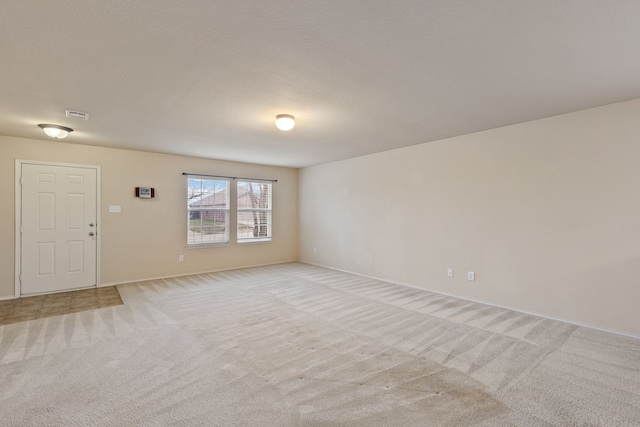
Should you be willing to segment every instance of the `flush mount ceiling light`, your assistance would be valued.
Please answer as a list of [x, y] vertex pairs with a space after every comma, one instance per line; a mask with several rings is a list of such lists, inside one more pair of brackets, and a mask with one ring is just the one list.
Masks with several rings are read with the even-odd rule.
[[68, 127], [50, 124], [39, 124], [38, 126], [43, 129], [44, 133], [50, 137], [57, 139], [62, 139], [66, 137], [69, 133], [74, 130]]
[[277, 128], [283, 131], [288, 131], [292, 129], [295, 125], [294, 117], [293, 115], [285, 114], [280, 114], [276, 116], [276, 119], [275, 124]]

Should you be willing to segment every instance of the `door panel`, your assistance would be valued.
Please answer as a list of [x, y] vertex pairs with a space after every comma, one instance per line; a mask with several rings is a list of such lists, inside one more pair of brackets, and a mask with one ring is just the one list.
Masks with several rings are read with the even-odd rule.
[[42, 277], [47, 276], [53, 276], [55, 269], [54, 270], [55, 263], [55, 242], [37, 242], [37, 272], [38, 276]]
[[97, 254], [96, 224], [97, 208], [97, 170], [93, 168], [73, 167], [23, 163], [21, 173], [21, 295], [43, 293], [96, 286]]

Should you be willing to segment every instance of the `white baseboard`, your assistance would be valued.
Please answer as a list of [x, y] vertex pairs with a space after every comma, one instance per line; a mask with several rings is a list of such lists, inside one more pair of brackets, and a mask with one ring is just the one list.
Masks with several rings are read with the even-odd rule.
[[188, 276], [193, 275], [213, 273], [227, 271], [266, 266], [282, 264], [294, 262], [300, 262], [297, 260], [287, 260], [285, 261], [281, 261], [269, 263], [241, 266], [226, 268], [222, 269], [183, 273], [174, 275], [162, 276], [123, 281], [119, 282], [114, 282], [102, 283], [97, 286], [100, 287], [104, 287], [120, 285], [131, 283], [142, 282], [154, 280], [158, 280], [165, 279]]
[[445, 296], [452, 297], [471, 302], [483, 304], [489, 306], [505, 309], [521, 313], [539, 317], [551, 320], [559, 321], [577, 326], [614, 334], [636, 339], [640, 339], [640, 336], [626, 332], [612, 329], [605, 328], [572, 320], [521, 309], [508, 306], [487, 301], [470, 298], [435, 290], [424, 288], [409, 284], [376, 277], [320, 264], [300, 260], [299, 262], [320, 267], [351, 274], [372, 279], [397, 285], [430, 292]]

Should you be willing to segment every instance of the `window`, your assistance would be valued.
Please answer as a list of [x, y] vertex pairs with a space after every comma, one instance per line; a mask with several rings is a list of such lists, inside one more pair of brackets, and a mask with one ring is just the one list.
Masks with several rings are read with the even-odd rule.
[[261, 241], [270, 241], [272, 234], [272, 224], [271, 197], [272, 183], [268, 182], [259, 182], [237, 181], [237, 240], [239, 243]]
[[193, 176], [188, 176], [188, 220], [187, 241], [188, 245], [203, 245], [229, 242], [229, 210], [230, 204], [229, 187], [229, 180], [218, 178], [209, 178]]

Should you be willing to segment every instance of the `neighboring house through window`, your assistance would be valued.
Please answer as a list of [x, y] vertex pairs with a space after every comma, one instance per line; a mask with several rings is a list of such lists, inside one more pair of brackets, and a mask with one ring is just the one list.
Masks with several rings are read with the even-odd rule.
[[272, 237], [272, 182], [261, 182], [237, 181], [237, 239], [238, 243], [266, 241], [270, 241]]
[[229, 234], [230, 180], [222, 178], [213, 178], [193, 176], [188, 176], [188, 218], [187, 243], [194, 246], [225, 243], [229, 243]]

